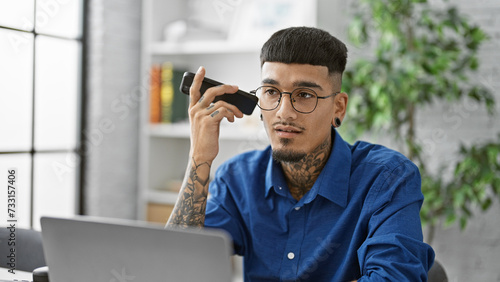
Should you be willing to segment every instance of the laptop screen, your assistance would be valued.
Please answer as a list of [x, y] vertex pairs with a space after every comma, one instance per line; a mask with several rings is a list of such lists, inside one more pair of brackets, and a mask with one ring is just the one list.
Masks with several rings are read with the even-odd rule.
[[69, 219], [48, 217], [43, 217], [41, 221], [43, 242], [47, 265], [49, 266], [49, 277], [51, 282], [121, 281], [212, 281], [216, 282], [231, 281], [232, 274], [230, 257], [232, 253], [231, 242], [227, 234], [217, 230], [190, 230], [166, 229], [162, 227], [139, 222], [85, 217], [78, 217]]

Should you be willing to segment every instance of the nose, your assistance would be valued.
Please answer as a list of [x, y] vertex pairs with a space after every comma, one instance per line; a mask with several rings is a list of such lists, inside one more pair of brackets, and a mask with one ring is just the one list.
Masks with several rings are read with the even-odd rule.
[[289, 93], [283, 93], [281, 97], [281, 100], [276, 113], [277, 117], [278, 117], [283, 120], [291, 119], [295, 119], [297, 117], [297, 113], [293, 107], [291, 101], [291, 95], [286, 95]]

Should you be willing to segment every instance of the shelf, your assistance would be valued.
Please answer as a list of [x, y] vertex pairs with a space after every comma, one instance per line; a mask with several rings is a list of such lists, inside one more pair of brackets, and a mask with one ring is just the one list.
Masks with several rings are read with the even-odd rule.
[[[258, 140], [267, 140], [265, 132], [263, 128], [259, 126], [249, 126], [241, 125], [236, 123], [232, 124], [228, 122], [223, 122], [221, 125], [219, 140], [239, 141]], [[179, 138], [190, 139], [190, 128], [188, 123], [176, 123], [172, 124], [149, 124], [149, 137], [174, 138]]]
[[180, 123], [164, 124], [160, 123], [158, 124], [149, 124], [149, 135], [152, 137], [156, 137], [177, 138], [190, 138], [190, 128], [188, 123]]
[[178, 195], [178, 193], [170, 191], [168, 191], [154, 190], [152, 189], [147, 191], [147, 201], [151, 203], [163, 204], [174, 205], [177, 199]]
[[193, 41], [176, 43], [166, 42], [151, 43], [149, 51], [153, 54], [158, 55], [182, 55], [211, 54], [243, 53], [259, 53], [261, 45], [254, 42], [247, 43], [226, 41], [217, 41]]

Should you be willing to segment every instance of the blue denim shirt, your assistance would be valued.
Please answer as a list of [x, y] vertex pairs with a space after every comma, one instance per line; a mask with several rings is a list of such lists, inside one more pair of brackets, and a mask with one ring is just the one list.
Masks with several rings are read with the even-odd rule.
[[232, 236], [235, 253], [244, 257], [244, 281], [371, 281], [426, 281], [428, 271], [434, 261], [434, 253], [430, 246], [423, 242], [419, 212], [423, 199], [419, 169], [403, 155], [382, 146], [361, 142], [349, 146], [334, 129], [334, 145], [328, 161], [312, 188], [298, 202], [290, 195], [280, 164], [272, 159], [270, 147], [262, 151], [255, 151], [242, 154], [226, 162], [218, 169], [209, 189], [210, 195], [207, 205], [205, 226], [224, 229]]

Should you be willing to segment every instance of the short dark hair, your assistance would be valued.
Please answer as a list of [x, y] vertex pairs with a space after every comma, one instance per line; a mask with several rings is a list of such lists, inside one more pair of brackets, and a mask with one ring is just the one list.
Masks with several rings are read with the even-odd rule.
[[261, 66], [266, 62], [278, 62], [290, 64], [294, 63], [315, 65], [326, 66], [330, 74], [338, 73], [342, 74], [345, 69], [347, 58], [347, 48], [344, 43], [324, 30], [310, 27], [292, 27], [276, 31], [262, 47], [260, 56]]

